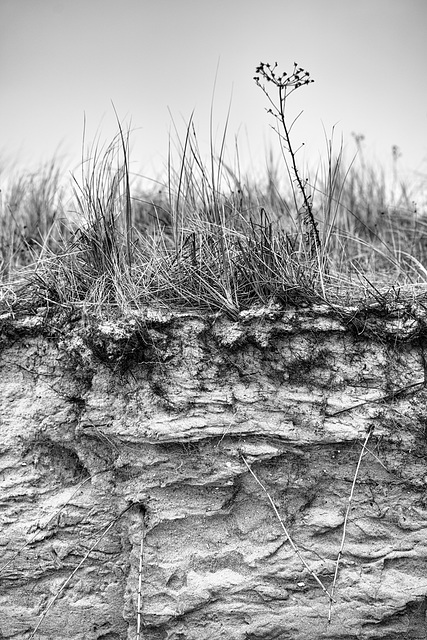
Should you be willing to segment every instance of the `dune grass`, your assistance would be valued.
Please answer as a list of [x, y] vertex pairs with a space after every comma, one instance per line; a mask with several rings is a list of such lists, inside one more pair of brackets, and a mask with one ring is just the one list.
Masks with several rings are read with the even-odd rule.
[[[282, 154], [280, 164], [270, 160], [265, 180], [255, 183], [225, 163], [226, 127], [218, 154], [212, 147], [207, 163], [202, 156], [191, 118], [183, 140], [177, 142], [178, 158], [169, 157], [168, 174], [163, 184], [154, 181], [152, 191], [141, 193], [129, 174], [129, 134], [122, 130], [105, 150], [95, 147], [78, 177], [71, 179], [72, 195], [66, 196], [59, 170], [53, 162], [36, 175], [20, 176], [3, 192], [0, 247], [0, 308], [7, 311], [44, 307], [102, 313], [114, 307], [123, 312], [151, 307], [223, 312], [236, 318], [240, 311], [256, 306], [326, 303], [338, 309], [344, 305], [389, 305], [398, 300], [420, 298], [427, 289], [427, 215], [414, 204], [418, 196], [396, 178], [391, 194], [387, 190], [384, 175], [358, 159], [346, 166], [341, 148], [335, 150], [332, 140], [326, 145], [326, 157], [312, 180], [299, 165], [291, 137], [293, 122], [287, 126], [285, 106], [290, 94], [310, 81], [309, 74], [295, 64], [292, 74], [274, 75], [275, 66], [259, 65], [255, 80], [270, 100], [269, 114], [274, 117]], [[289, 187], [284, 190], [282, 176], [288, 177]]]

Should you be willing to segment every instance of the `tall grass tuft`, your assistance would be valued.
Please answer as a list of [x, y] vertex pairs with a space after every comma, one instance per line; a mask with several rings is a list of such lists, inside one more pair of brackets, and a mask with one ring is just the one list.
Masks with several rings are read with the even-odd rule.
[[53, 252], [68, 242], [70, 236], [64, 201], [64, 188], [60, 166], [54, 161], [42, 167], [38, 172], [9, 177], [1, 176], [2, 184], [0, 206], [0, 281], [5, 281], [20, 267], [34, 262], [48, 247]]
[[[9, 291], [13, 280], [25, 281], [25, 289], [18, 290], [21, 304], [67, 309], [83, 308], [94, 314], [150, 307], [175, 308], [225, 313], [234, 318], [243, 310], [256, 306], [326, 303], [339, 310], [343, 304], [389, 304], [400, 297], [424, 295], [427, 283], [426, 215], [413, 204], [415, 195], [395, 177], [392, 193], [387, 193], [384, 176], [370, 168], [362, 156], [346, 166], [341, 144], [336, 151], [333, 138], [327, 142], [326, 158], [312, 180], [304, 176], [298, 164], [298, 151], [291, 136], [295, 120], [288, 124], [287, 102], [294, 91], [312, 82], [309, 73], [295, 64], [291, 74], [278, 73], [277, 66], [260, 63], [255, 80], [269, 100], [269, 114], [273, 116], [284, 165], [269, 157], [266, 181], [255, 183], [240, 172], [238, 160], [232, 168], [225, 160], [227, 125], [226, 121], [218, 154], [214, 149], [211, 120], [211, 149], [207, 159], [202, 155], [192, 117], [181, 140], [177, 135], [176, 152], [170, 148], [166, 183], [153, 183], [153, 191], [139, 192], [129, 171], [129, 133], [123, 130], [118, 119], [118, 135], [106, 149], [94, 144], [89, 159], [82, 163], [81, 176], [72, 180], [73, 192], [66, 209], [58, 169], [53, 164], [42, 173], [17, 180], [4, 195], [0, 249], [0, 277]], [[285, 190], [281, 174], [287, 176], [289, 187]]]

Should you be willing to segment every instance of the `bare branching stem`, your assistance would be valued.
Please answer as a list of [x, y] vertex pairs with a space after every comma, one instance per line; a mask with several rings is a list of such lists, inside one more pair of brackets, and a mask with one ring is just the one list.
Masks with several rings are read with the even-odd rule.
[[[296, 160], [296, 155], [298, 151], [294, 149], [291, 139], [290, 134], [294, 122], [288, 127], [286, 114], [285, 116], [287, 100], [292, 93], [303, 85], [307, 85], [313, 82], [308, 71], [294, 63], [294, 69], [290, 75], [285, 72], [280, 75], [276, 72], [277, 64], [261, 63], [256, 69], [257, 76], [253, 79], [267, 97], [271, 107], [267, 110], [278, 122], [280, 129], [276, 129], [280, 139], [283, 149], [287, 151], [291, 160], [291, 165], [295, 181], [303, 199], [304, 222], [307, 230], [307, 240], [312, 256], [320, 255], [321, 243], [317, 223], [314, 217], [312, 199], [307, 190], [307, 186], [301, 177]], [[278, 93], [278, 103], [272, 99], [266, 86], [261, 82], [260, 77], [266, 82], [274, 85]]]

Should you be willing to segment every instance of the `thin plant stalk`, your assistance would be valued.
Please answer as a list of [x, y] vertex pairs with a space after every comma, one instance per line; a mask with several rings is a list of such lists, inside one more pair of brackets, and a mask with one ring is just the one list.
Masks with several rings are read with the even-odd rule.
[[[57, 518], [62, 511], [70, 502], [74, 497], [81, 489], [84, 485], [90, 481], [97, 475], [104, 473], [112, 469], [107, 469], [95, 473], [89, 476], [79, 483], [75, 490], [62, 506], [58, 509], [55, 509], [48, 521], [46, 523], [44, 529], [56, 518]], [[4, 572], [7, 567], [17, 558], [22, 551], [26, 548], [34, 541], [38, 534], [37, 530], [32, 537], [16, 551], [12, 558], [0, 567], [0, 575]]]
[[280, 524], [292, 548], [306, 569], [312, 576], [319, 585], [330, 601], [332, 600], [333, 596], [328, 591], [318, 576], [309, 566], [296, 545], [293, 541], [287, 528], [271, 496], [264, 485], [254, 472], [242, 454], [241, 455], [242, 459], [247, 468], [267, 497]]
[[129, 509], [133, 507], [133, 504], [131, 504], [109, 523], [102, 533], [91, 546], [82, 559], [61, 586], [57, 592], [53, 597], [46, 608], [41, 615], [39, 620], [36, 626], [27, 640], [32, 640], [35, 636], [38, 630], [45, 619], [49, 611], [74, 576], [84, 563], [91, 553], [112, 528]]
[[332, 604], [338, 576], [340, 562], [343, 552], [345, 543], [348, 520], [352, 506], [353, 497], [358, 476], [362, 460], [364, 455], [367, 450], [366, 447], [374, 429], [371, 427], [368, 431], [362, 446], [354, 475], [350, 493], [343, 525], [343, 529], [341, 543], [336, 561], [334, 577], [331, 591], [328, 614], [328, 623], [331, 623], [332, 609]]
[[140, 545], [139, 561], [138, 582], [137, 610], [137, 623], [136, 640], [141, 640], [142, 636], [141, 635], [142, 611], [142, 584], [143, 564], [144, 542], [144, 534], [145, 532], [143, 528]]
[[[296, 155], [300, 147], [295, 150], [290, 135], [293, 127], [300, 114], [288, 126], [288, 120], [285, 113], [288, 98], [291, 94], [302, 86], [312, 83], [309, 72], [300, 67], [295, 63], [291, 75], [284, 72], [280, 75], [276, 72], [277, 64], [262, 63], [255, 69], [258, 75], [254, 77], [255, 82], [263, 91], [271, 105], [268, 111], [277, 121], [283, 133], [279, 129], [275, 130], [283, 143], [282, 147], [289, 153], [294, 179], [303, 199], [304, 220], [307, 230], [308, 247], [312, 255], [321, 251], [321, 243], [317, 223], [314, 217], [312, 198], [307, 189], [307, 183], [302, 180], [296, 160]], [[272, 83], [278, 91], [278, 103], [272, 99], [265, 85], [260, 81], [260, 77], [268, 83]]]

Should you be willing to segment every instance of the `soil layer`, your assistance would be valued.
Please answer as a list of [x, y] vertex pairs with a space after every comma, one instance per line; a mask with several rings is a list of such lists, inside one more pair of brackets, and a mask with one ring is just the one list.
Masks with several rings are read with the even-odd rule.
[[1, 493], [0, 556], [0, 639], [135, 640], [138, 626], [143, 640], [212, 640], [425, 639], [427, 635], [427, 497], [426, 332], [422, 310], [406, 308], [393, 314], [313, 307], [299, 310], [262, 309], [241, 313], [237, 322], [220, 316], [147, 312], [102, 319], [45, 317], [45, 311], [18, 320], [7, 314], [0, 317], [0, 471]]

